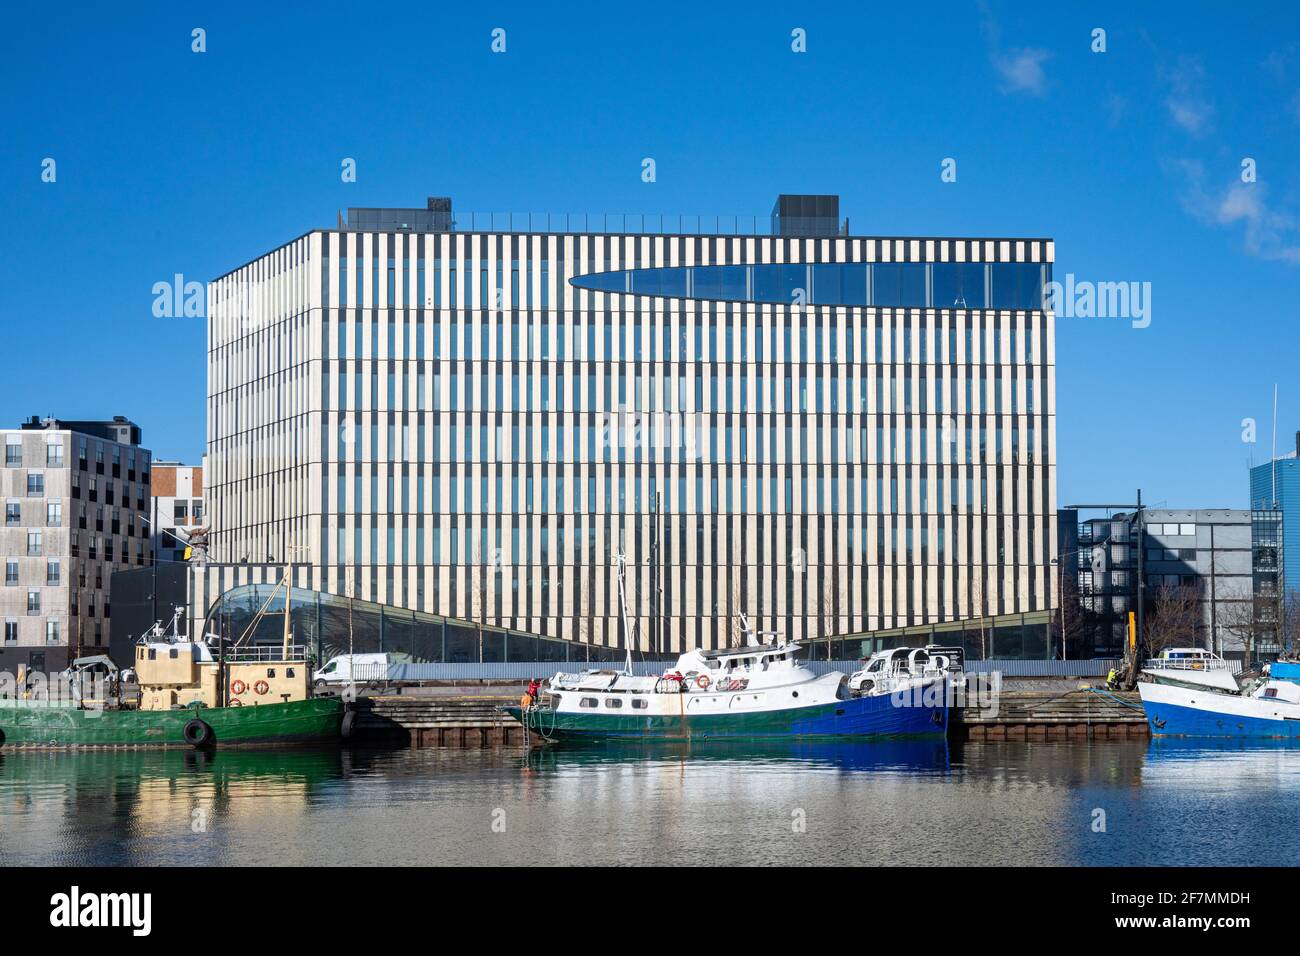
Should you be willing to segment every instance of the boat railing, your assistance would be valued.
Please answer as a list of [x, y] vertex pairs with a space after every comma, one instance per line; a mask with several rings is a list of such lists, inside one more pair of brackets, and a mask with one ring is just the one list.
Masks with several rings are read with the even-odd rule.
[[1230, 662], [1217, 658], [1183, 658], [1179, 659], [1161, 658], [1147, 660], [1143, 665], [1144, 669], [1159, 670], [1192, 671], [1221, 670], [1231, 670]]
[[307, 647], [303, 645], [290, 645], [288, 656], [284, 652], [284, 645], [274, 645], [244, 646], [226, 649], [226, 661], [242, 663], [268, 661], [293, 661], [306, 660]]

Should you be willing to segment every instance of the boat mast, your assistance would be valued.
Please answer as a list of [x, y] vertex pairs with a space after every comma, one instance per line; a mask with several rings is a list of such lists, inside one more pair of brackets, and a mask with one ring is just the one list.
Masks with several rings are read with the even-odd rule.
[[291, 547], [286, 551], [285, 584], [285, 603], [283, 629], [283, 660], [288, 660], [291, 636], [291, 622], [292, 566]]
[[632, 673], [632, 631], [627, 606], [625, 580], [625, 570], [626, 560], [624, 555], [620, 550], [616, 555], [621, 619], [623, 628], [626, 653], [625, 672], [629, 677]]

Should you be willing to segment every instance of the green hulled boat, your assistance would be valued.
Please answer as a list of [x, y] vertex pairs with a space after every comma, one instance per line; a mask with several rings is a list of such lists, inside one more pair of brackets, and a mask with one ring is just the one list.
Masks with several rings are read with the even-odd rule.
[[83, 709], [72, 703], [38, 701], [0, 700], [0, 751], [18, 748], [75, 747], [193, 747], [258, 745], [337, 740], [344, 734], [345, 703], [340, 699], [327, 697], [252, 706], [213, 707], [195, 706], [166, 710], [109, 709]]

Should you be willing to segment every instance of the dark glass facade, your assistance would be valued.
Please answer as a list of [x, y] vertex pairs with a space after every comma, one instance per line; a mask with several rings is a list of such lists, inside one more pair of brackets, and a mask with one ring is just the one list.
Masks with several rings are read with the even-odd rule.
[[1043, 263], [840, 263], [724, 265], [617, 270], [576, 276], [570, 280], [575, 287], [599, 292], [705, 300], [765, 303], [921, 308], [1000, 309], [1042, 309], [1044, 288], [1051, 279], [1051, 265]]

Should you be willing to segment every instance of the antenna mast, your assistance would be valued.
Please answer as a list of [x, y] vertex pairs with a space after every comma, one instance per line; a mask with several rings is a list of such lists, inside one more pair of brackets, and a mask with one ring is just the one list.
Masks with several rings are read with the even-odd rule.
[[1277, 509], [1276, 469], [1276, 429], [1278, 386], [1275, 382], [1273, 405], [1272, 432], [1271, 471], [1271, 500], [1270, 505], [1271, 509]]

